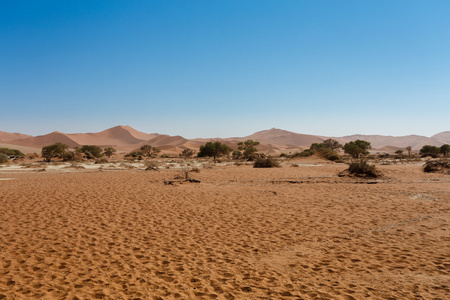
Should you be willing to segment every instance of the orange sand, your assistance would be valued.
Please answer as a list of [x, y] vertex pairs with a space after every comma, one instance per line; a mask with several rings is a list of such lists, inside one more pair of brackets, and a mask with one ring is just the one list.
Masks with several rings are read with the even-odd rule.
[[213, 167], [191, 175], [202, 182], [164, 185], [164, 180], [173, 179], [177, 172], [172, 170], [152, 171], [118, 171], [58, 173], [45, 172], [0, 174], [0, 178], [14, 178], [14, 180], [0, 180], [0, 299], [300, 299], [445, 299], [450, 293], [450, 175], [423, 174], [419, 165], [379, 167], [391, 179], [376, 184], [358, 183], [362, 180], [340, 179], [337, 175], [346, 165], [324, 163], [324, 166], [285, 167], [276, 169], [254, 169], [250, 166]]

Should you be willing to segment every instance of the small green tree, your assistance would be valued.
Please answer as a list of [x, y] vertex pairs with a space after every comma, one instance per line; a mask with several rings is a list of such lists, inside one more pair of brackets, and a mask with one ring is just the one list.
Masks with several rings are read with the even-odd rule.
[[440, 153], [441, 153], [445, 156], [447, 156], [450, 152], [450, 146], [449, 144], [445, 144], [441, 146], [440, 149]]
[[240, 159], [242, 156], [242, 152], [237, 150], [236, 150], [232, 152], [232, 158], [235, 159]]
[[357, 158], [363, 156], [361, 155], [366, 155], [369, 153], [368, 150], [371, 149], [371, 143], [367, 141], [361, 140], [357, 140], [355, 141], [351, 141], [345, 144], [344, 147], [344, 152], [350, 154], [353, 158]]
[[192, 149], [186, 148], [188, 149], [184, 149], [180, 155], [182, 157], [187, 158], [192, 157], [195, 153]]
[[65, 144], [58, 142], [57, 143], [43, 147], [41, 153], [44, 158], [46, 162], [51, 162], [52, 157], [63, 157], [65, 152], [68, 148], [69, 147]]
[[331, 149], [333, 151], [335, 151], [343, 147], [337, 140], [333, 139], [328, 139], [323, 142], [326, 148]]
[[151, 146], [151, 145], [146, 144], [141, 146], [140, 149], [142, 152], [144, 156], [149, 157], [156, 157], [159, 152], [160, 154], [161, 150], [159, 148]]
[[232, 150], [230, 147], [217, 141], [215, 142], [208, 142], [204, 145], [200, 146], [200, 149], [198, 153], [198, 157], [213, 157], [216, 162], [216, 158], [224, 155], [228, 155]]
[[83, 145], [80, 150], [83, 153], [89, 158], [91, 159], [95, 158], [99, 158], [103, 156], [102, 152], [103, 152], [102, 148], [98, 146], [94, 145]]
[[313, 143], [312, 145], [311, 143], [309, 150], [313, 152], [320, 151], [318, 150], [328, 149], [328, 147], [323, 143]]
[[104, 150], [103, 154], [107, 156], [109, 159], [115, 152], [116, 154], [116, 149], [115, 149], [112, 147], [106, 147]]
[[395, 151], [396, 154], [399, 155], [403, 154], [403, 150], [399, 150]]
[[438, 147], [430, 145], [424, 145], [420, 150], [419, 152], [424, 156], [430, 155], [431, 156], [436, 156], [440, 153], [441, 149]]
[[243, 157], [246, 158], [251, 158], [255, 155], [254, 154], [259, 150], [255, 147], [260, 144], [258, 141], [248, 140], [247, 141], [238, 143], [238, 150], [244, 151], [243, 152]]

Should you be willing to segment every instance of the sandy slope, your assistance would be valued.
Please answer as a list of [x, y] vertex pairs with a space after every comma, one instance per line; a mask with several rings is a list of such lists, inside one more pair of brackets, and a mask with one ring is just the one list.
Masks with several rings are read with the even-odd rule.
[[177, 172], [172, 170], [154, 171], [118, 171], [59, 173], [0, 173], [0, 178], [14, 178], [0, 181], [2, 217], [0, 221], [0, 299], [117, 299], [333, 299], [445, 299], [450, 293], [449, 223], [450, 219], [450, 176], [422, 174], [419, 165], [381, 167], [390, 180], [376, 184], [368, 184], [335, 176], [345, 165], [300, 161], [300, 166], [275, 169], [254, 169], [249, 166], [213, 167], [192, 175], [202, 183], [164, 185], [163, 181], [174, 177]]

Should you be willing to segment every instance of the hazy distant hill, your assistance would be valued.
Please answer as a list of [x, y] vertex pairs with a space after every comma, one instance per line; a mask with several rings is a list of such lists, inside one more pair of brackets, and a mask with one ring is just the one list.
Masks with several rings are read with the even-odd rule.
[[272, 129], [260, 131], [246, 137], [244, 139], [250, 139], [258, 141], [262, 144], [273, 144], [283, 146], [308, 146], [314, 143], [321, 143], [324, 139], [320, 137], [312, 135], [301, 134], [279, 129], [273, 128]]
[[[156, 146], [167, 152], [178, 153], [187, 148], [197, 149], [206, 142], [218, 140], [236, 149], [238, 142], [250, 139], [260, 142], [259, 151], [274, 154], [283, 152], [290, 153], [309, 147], [313, 143], [323, 142], [327, 137], [303, 134], [288, 131], [274, 128], [257, 132], [245, 137], [198, 139], [186, 139], [180, 136], [173, 136], [155, 133], [150, 134], [138, 131], [130, 126], [116, 126], [97, 133], [85, 133], [67, 134], [55, 131], [49, 134], [35, 137], [18, 133], [9, 133], [0, 131], [0, 145], [8, 145], [8, 148], [15, 147], [25, 151], [36, 152], [45, 145], [61, 142], [72, 148], [84, 145], [113, 146], [119, 151], [133, 151], [145, 144]], [[430, 137], [415, 135], [402, 136], [364, 135], [353, 135], [334, 138], [343, 143], [358, 139], [370, 141], [373, 149], [390, 152], [410, 146], [415, 150], [419, 150], [424, 144], [439, 146], [445, 143], [450, 144], [450, 131], [445, 131]]]
[[335, 138], [343, 143], [359, 139], [367, 141], [371, 143], [372, 148], [379, 149], [388, 146], [396, 147], [400, 148], [404, 148], [408, 146], [411, 146], [413, 150], [419, 150], [425, 145], [441, 146], [443, 143], [435, 139], [423, 136], [415, 135], [401, 136], [397, 137], [393, 136], [373, 135], [352, 135], [348, 136]]
[[27, 138], [33, 137], [32, 136], [18, 133], [12, 133], [0, 131], [0, 143], [6, 143], [10, 141]]
[[450, 131], [445, 131], [440, 133], [439, 133], [431, 137], [432, 138], [446, 144], [450, 144]]
[[46, 145], [55, 144], [53, 143], [59, 142], [63, 143], [67, 145], [72, 148], [76, 147], [81, 145], [72, 139], [67, 136], [69, 135], [56, 131], [49, 134], [33, 137], [26, 138], [10, 141], [10, 144], [31, 147], [36, 148], [40, 148]]

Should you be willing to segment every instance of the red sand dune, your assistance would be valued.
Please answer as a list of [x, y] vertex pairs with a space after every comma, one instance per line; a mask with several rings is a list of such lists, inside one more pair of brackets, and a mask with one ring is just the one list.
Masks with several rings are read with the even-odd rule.
[[28, 138], [32, 137], [32, 136], [19, 133], [12, 133], [1, 131], [0, 132], [0, 142], [3, 143], [7, 143], [7, 142], [16, 140]]
[[[102, 147], [111, 146], [115, 147], [119, 151], [130, 151], [138, 148], [142, 145], [147, 144], [158, 147], [169, 146], [175, 147], [180, 151], [187, 148], [196, 149], [207, 142], [212, 141], [219, 141], [226, 144], [234, 149], [237, 149], [237, 143], [249, 139], [255, 140], [260, 142], [259, 151], [276, 154], [282, 152], [291, 153], [302, 150], [308, 147], [313, 143], [318, 143], [322, 142], [328, 137], [301, 134], [274, 128], [267, 130], [260, 131], [246, 137], [214, 138], [208, 139], [202, 138], [192, 139], [188, 140], [180, 136], [172, 136], [159, 134], [155, 133], [149, 134], [136, 130], [129, 126], [118, 126], [96, 133], [85, 133], [67, 134], [55, 131], [49, 134], [35, 137], [14, 133], [0, 132], [0, 142], [13, 145], [37, 148], [58, 142], [61, 142], [73, 147], [85, 145], [97, 145]], [[414, 135], [396, 137], [392, 136], [372, 135], [354, 135], [334, 138], [343, 143], [358, 139], [369, 141], [372, 145], [372, 149], [384, 151], [385, 147], [396, 147], [400, 149], [410, 146], [415, 150], [419, 150], [423, 145], [431, 145], [440, 146], [445, 142], [450, 143], [450, 131], [438, 133], [431, 138], [422, 136]]]

